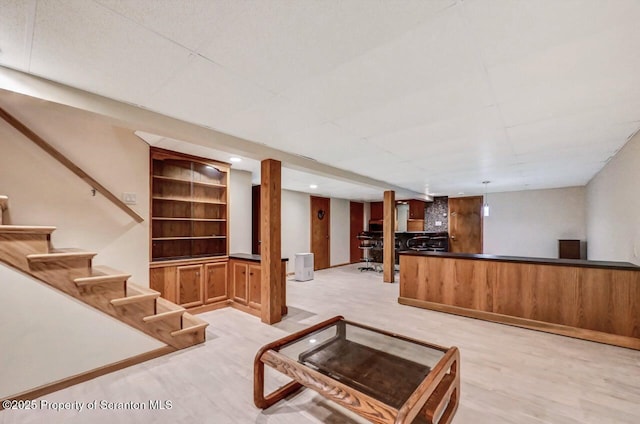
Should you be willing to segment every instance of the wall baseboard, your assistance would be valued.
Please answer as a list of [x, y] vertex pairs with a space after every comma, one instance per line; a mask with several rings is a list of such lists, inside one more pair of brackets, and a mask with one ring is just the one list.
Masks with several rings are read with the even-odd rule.
[[[72, 386], [95, 378], [110, 373], [157, 358], [178, 350], [170, 346], [166, 346], [161, 348], [113, 363], [50, 383], [38, 387], [18, 394], [12, 395], [0, 400], [32, 400], [43, 396]], [[5, 409], [1, 404], [0, 411]]]

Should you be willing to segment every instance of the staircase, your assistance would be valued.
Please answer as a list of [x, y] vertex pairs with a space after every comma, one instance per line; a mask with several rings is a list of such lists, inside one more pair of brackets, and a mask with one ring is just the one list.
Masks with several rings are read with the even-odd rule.
[[92, 266], [92, 260], [96, 253], [73, 249], [54, 249], [51, 243], [51, 234], [56, 228], [48, 226], [33, 226], [3, 225], [2, 214], [8, 208], [8, 198], [0, 195], [0, 260], [52, 286], [177, 349], [185, 348], [205, 341], [205, 330], [208, 324], [200, 319], [188, 313], [181, 307], [160, 297], [159, 292], [129, 282], [130, 275], [107, 267]]

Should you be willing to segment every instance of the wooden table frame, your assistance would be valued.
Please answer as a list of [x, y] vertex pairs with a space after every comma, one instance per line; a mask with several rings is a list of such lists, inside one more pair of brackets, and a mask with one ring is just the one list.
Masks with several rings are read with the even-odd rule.
[[[459, 350], [455, 347], [445, 348], [344, 320], [341, 315], [330, 319], [263, 346], [257, 353], [254, 362], [254, 403], [258, 408], [265, 409], [305, 386], [312, 389], [374, 423], [411, 423], [421, 412], [429, 423], [445, 424], [450, 423], [457, 409], [460, 395]], [[445, 352], [444, 356], [433, 368], [400, 409], [396, 409], [374, 398], [308, 367], [280, 353], [279, 349], [290, 343], [335, 324], [340, 321], [368, 330]], [[291, 382], [265, 396], [264, 391], [264, 368], [265, 364], [292, 378]]]

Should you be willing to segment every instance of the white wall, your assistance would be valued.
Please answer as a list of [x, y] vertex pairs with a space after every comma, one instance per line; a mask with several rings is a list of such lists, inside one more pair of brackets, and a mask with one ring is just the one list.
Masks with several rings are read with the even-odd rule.
[[[287, 266], [287, 272], [295, 272], [295, 254], [309, 252], [311, 248], [310, 241], [310, 194], [282, 189], [281, 218], [282, 225], [281, 244], [281, 256], [289, 259]], [[330, 198], [330, 266], [349, 263], [349, 241], [350, 209], [349, 200]], [[250, 237], [251, 223], [249, 214], [248, 228], [249, 232], [249, 243]], [[251, 252], [251, 247], [250, 243], [248, 249], [240, 252]], [[232, 211], [232, 220], [236, 219]]]
[[30, 277], [0, 263], [0, 350], [0, 399], [128, 358], [163, 347], [164, 344]]
[[640, 134], [636, 134], [609, 162], [589, 183], [586, 190], [588, 247], [589, 259], [598, 260], [625, 261], [640, 264]]
[[144, 286], [148, 284], [149, 240], [149, 147], [128, 129], [117, 126], [113, 121], [91, 113], [23, 96], [0, 92], [0, 104], [117, 196], [125, 192], [137, 193], [137, 204], [131, 207], [146, 220], [138, 224], [128, 215], [101, 195], [92, 196], [90, 186], [1, 119], [0, 121], [0, 194], [9, 195], [9, 208], [5, 213], [6, 223], [30, 225], [53, 225], [57, 227], [51, 239], [55, 247], [75, 247], [98, 252], [94, 264], [103, 264], [132, 274], [132, 281]]
[[484, 253], [500, 255], [558, 258], [558, 239], [586, 239], [585, 194], [584, 186], [567, 188], [498, 193], [490, 193], [487, 198], [490, 205], [490, 216], [483, 219]]
[[332, 198], [330, 200], [330, 262], [331, 266], [347, 264], [350, 263], [350, 203], [348, 200]]
[[281, 253], [283, 257], [289, 258], [287, 269], [289, 273], [295, 271], [295, 253], [304, 253], [310, 251], [310, 195], [308, 194], [294, 191], [282, 190], [281, 209], [282, 234], [281, 235]]
[[252, 174], [246, 171], [234, 170], [232, 167], [230, 178], [229, 202], [230, 248], [230, 253], [251, 253], [252, 247], [252, 181], [251, 183]]

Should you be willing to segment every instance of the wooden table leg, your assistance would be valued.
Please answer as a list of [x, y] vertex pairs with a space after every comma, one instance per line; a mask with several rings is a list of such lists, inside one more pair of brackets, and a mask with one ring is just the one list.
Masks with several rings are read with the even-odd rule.
[[254, 403], [258, 408], [265, 409], [296, 391], [300, 389], [302, 385], [296, 381], [292, 381], [269, 394], [265, 396], [264, 393], [264, 382], [265, 378], [264, 363], [257, 357], [254, 366]]

